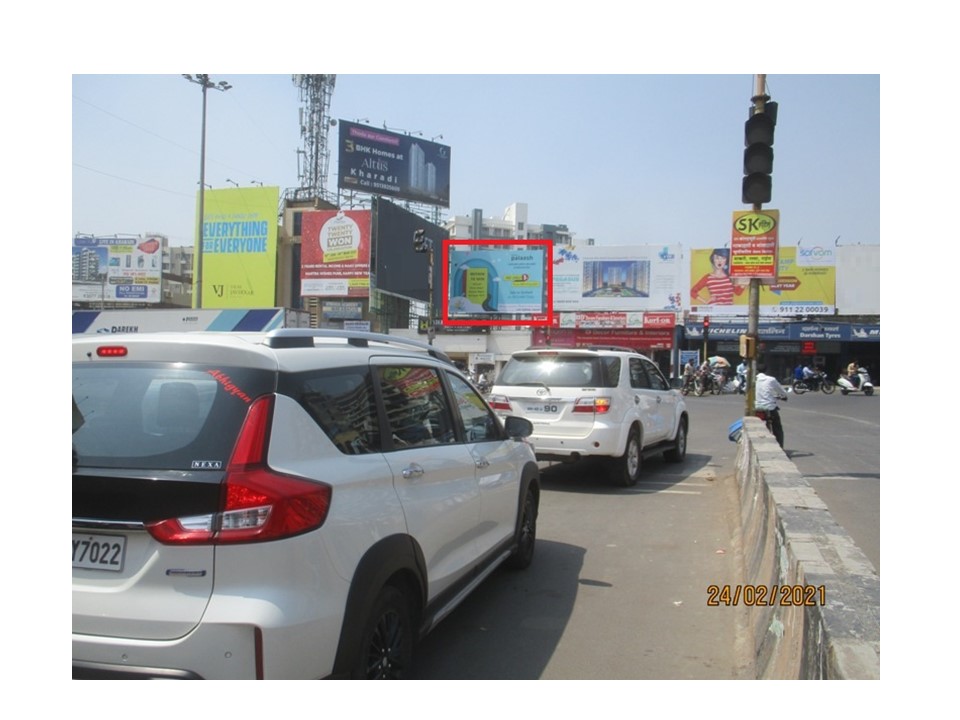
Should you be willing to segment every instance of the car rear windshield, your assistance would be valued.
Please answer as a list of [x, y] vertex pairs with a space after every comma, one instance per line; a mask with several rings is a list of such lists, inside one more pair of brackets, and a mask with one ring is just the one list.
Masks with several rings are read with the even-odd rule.
[[76, 364], [73, 369], [73, 445], [77, 467], [179, 470], [225, 468], [249, 406], [260, 395], [274, 391], [275, 375], [270, 372], [228, 367], [175, 364], [103, 364]]
[[605, 357], [581, 355], [559, 355], [541, 356], [533, 355], [512, 357], [496, 380], [496, 385], [545, 385], [549, 387], [617, 387], [620, 372], [621, 362], [619, 357], [611, 356]]

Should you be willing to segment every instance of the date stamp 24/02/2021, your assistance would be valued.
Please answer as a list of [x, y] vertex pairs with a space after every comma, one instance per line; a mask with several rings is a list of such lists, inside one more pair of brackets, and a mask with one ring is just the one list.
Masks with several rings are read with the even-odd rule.
[[775, 585], [770, 587], [762, 585], [708, 585], [707, 590], [707, 606], [807, 606], [824, 605], [826, 601], [826, 593], [824, 585]]

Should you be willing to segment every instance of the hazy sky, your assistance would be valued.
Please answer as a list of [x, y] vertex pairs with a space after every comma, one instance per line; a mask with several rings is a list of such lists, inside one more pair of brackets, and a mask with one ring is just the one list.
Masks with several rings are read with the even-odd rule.
[[[580, 242], [592, 237], [601, 245], [680, 243], [688, 247], [714, 247], [729, 241], [731, 212], [748, 208], [740, 201], [744, 127], [754, 86], [754, 75], [389, 75], [337, 74], [330, 109], [331, 117], [418, 134], [451, 147], [451, 205], [442, 215], [468, 215], [476, 207], [497, 218], [511, 202], [528, 203], [530, 224], [566, 224]], [[166, 234], [173, 244], [192, 244], [195, 228], [195, 194], [199, 183], [201, 89], [178, 74], [150, 75], [72, 75], [72, 232], [98, 234]], [[880, 75], [770, 75], [767, 79], [769, 96], [779, 104], [771, 208], [781, 211], [781, 243], [810, 245], [880, 243]], [[234, 86], [228, 92], [208, 92], [206, 182], [217, 189], [261, 183], [287, 189], [299, 186], [297, 149], [305, 146], [299, 128], [300, 96], [290, 74], [250, 75], [225, 72], [211, 75]], [[338, 127], [329, 132], [330, 161], [328, 187], [336, 190]]]

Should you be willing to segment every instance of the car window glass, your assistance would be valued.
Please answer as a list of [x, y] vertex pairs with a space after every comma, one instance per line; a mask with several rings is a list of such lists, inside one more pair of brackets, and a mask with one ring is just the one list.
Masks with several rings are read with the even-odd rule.
[[649, 389], [651, 386], [650, 381], [644, 368], [640, 358], [630, 358], [629, 362], [630, 376], [630, 383], [632, 388], [643, 389]]
[[250, 403], [259, 395], [272, 390], [272, 374], [237, 368], [159, 364], [128, 365], [121, 369], [104, 364], [74, 367], [72, 389], [81, 423], [72, 437], [80, 466], [119, 467], [154, 469], [191, 469], [199, 462], [226, 465]]
[[[308, 375], [300, 375], [285, 379], [281, 391], [285, 390], [299, 402], [340, 451], [346, 454], [362, 454], [380, 451], [380, 431], [370, 372], [367, 367], [350, 367], [327, 370]], [[285, 387], [287, 380], [294, 385], [289, 391]]]
[[458, 376], [452, 374], [448, 374], [455, 401], [455, 405], [462, 421], [467, 441], [471, 443], [502, 439], [503, 436], [499, 422], [496, 417], [483, 401], [472, 386]]
[[385, 366], [377, 369], [379, 381], [390, 432], [394, 448], [455, 443], [457, 439], [455, 434], [450, 411], [439, 375], [433, 367]]
[[658, 367], [653, 363], [647, 360], [642, 360], [644, 366], [649, 377], [650, 387], [656, 390], [664, 391], [669, 390], [669, 384], [663, 376]]
[[616, 387], [619, 383], [621, 368], [621, 361], [620, 357], [614, 356], [603, 356], [601, 360], [604, 376], [604, 381], [600, 384], [604, 387]]
[[539, 385], [544, 384], [551, 387], [570, 387], [603, 386], [604, 380], [597, 358], [588, 356], [550, 356], [546, 357], [532, 356], [530, 357], [515, 357], [510, 360], [497, 380], [497, 385]]

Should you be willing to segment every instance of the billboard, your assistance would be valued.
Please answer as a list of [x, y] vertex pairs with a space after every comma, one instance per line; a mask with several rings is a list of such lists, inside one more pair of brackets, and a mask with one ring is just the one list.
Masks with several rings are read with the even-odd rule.
[[554, 312], [599, 310], [604, 311], [680, 311], [682, 307], [681, 253], [679, 246], [659, 245], [619, 247], [595, 246], [558, 246], [553, 248], [553, 308]]
[[[501, 240], [481, 239], [467, 243], [449, 240], [444, 241], [442, 250], [443, 286], [447, 291], [443, 298], [443, 321], [450, 324], [465, 323], [515, 325], [544, 325], [550, 322], [551, 295], [550, 266], [547, 261], [552, 243], [548, 240]], [[526, 315], [535, 317], [525, 321], [503, 320], [503, 316]]]
[[342, 190], [354, 191], [397, 198], [449, 208], [451, 147], [410, 135], [397, 133], [341, 120], [339, 126], [338, 187]]
[[90, 236], [78, 235], [73, 238], [72, 257], [73, 302], [112, 302], [160, 303], [161, 299], [162, 243], [158, 237], [122, 236]]
[[[836, 301], [836, 269], [832, 253], [810, 253], [809, 248], [779, 247], [776, 276], [774, 281], [760, 284], [759, 313], [768, 316], [817, 315], [834, 315]], [[690, 281], [690, 312], [697, 314], [716, 316], [747, 316], [749, 309], [749, 280], [745, 278], [731, 278], [729, 272], [730, 251], [726, 248], [691, 250]]]
[[202, 305], [206, 308], [241, 308], [274, 306], [276, 299], [277, 226], [279, 187], [255, 187], [209, 190], [204, 193], [202, 289]]
[[369, 297], [370, 288], [371, 210], [357, 211], [330, 210], [326, 211], [306, 211], [302, 213], [301, 243], [301, 295], [325, 297]]
[[829, 252], [836, 255], [837, 277], [837, 308], [840, 315], [880, 315], [880, 245], [876, 245], [854, 245], [827, 247], [816, 247], [809, 250], [813, 253], [821, 255]]

